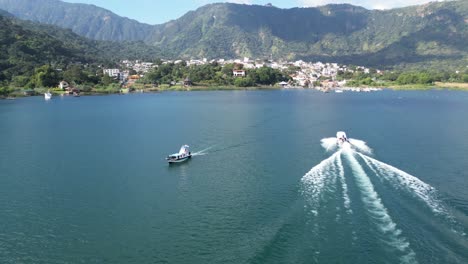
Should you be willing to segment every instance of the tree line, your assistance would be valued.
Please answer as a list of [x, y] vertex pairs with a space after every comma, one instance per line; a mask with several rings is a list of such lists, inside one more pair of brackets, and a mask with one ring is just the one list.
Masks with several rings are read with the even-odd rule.
[[338, 80], [349, 80], [346, 85], [353, 86], [357, 86], [366, 85], [371, 86], [394, 85], [430, 85], [436, 82], [467, 83], [468, 83], [468, 69], [463, 72], [431, 71], [412, 71], [406, 72], [394, 71], [390, 71], [379, 73], [375, 70], [372, 70], [367, 73], [357, 70], [353, 72], [346, 72], [340, 71], [337, 76]]
[[[161, 64], [145, 75], [145, 76], [140, 82], [150, 83], [158, 85], [163, 84], [171, 85], [175, 82], [180, 82], [188, 79], [192, 83], [196, 85], [209, 86], [224, 86], [251, 87], [258, 85], [273, 85], [282, 81], [288, 81], [290, 77], [285, 73], [279, 70], [268, 67], [262, 67], [254, 69], [243, 69], [243, 64], [227, 64], [222, 66], [216, 62], [202, 65], [193, 65], [187, 66], [186, 62], [180, 63], [171, 63]], [[234, 77], [233, 72], [235, 70], [245, 70], [245, 77]]]

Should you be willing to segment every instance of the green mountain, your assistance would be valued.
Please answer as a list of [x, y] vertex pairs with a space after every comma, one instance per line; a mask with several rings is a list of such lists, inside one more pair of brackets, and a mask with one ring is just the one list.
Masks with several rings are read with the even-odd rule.
[[109, 11], [90, 5], [65, 3], [58, 0], [44, 0], [39, 4], [33, 0], [0, 0], [0, 7], [18, 17], [69, 28], [74, 32], [94, 39], [117, 40], [140, 40], [156, 48], [157, 53], [166, 58], [234, 58], [243, 57], [260, 58], [316, 60], [381, 67], [393, 66], [410, 67], [466, 67], [468, 55], [468, 1], [464, 0], [433, 3], [383, 11], [366, 9], [346, 4], [325, 6], [316, 8], [302, 8], [282, 9], [270, 6], [227, 4], [210, 4], [188, 13], [178, 19], [159, 25], [152, 26], [117, 16]]
[[421, 65], [430, 62], [454, 62], [466, 65], [468, 50], [468, 1], [456, 1], [452, 2], [434, 3], [385, 11], [370, 10], [350, 5], [332, 5], [316, 8], [304, 8], [280, 9], [275, 7], [228, 4], [214, 4], [205, 6], [178, 19], [157, 27], [150, 41], [155, 46], [171, 47], [175, 53], [187, 57], [195, 56], [212, 58], [217, 57], [272, 57], [276, 59], [298, 59], [332, 61], [353, 64], [374, 66], [397, 65]]
[[18, 75], [29, 74], [33, 72], [36, 66], [53, 62], [59, 64], [69, 61], [86, 61], [79, 50], [67, 47], [64, 43], [49, 35], [34, 31], [29, 30], [17, 24], [13, 20], [6, 16], [0, 16], [0, 48], [3, 52], [0, 52], [0, 80], [5, 79], [11, 79], [12, 76]]
[[57, 0], [0, 0], [0, 8], [5, 10], [19, 18], [49, 24], [56, 25], [65, 28], [71, 29], [78, 34], [96, 40], [131, 41], [143, 40], [151, 31], [153, 27], [147, 24], [144, 24], [128, 18], [121, 17], [105, 9], [93, 5], [68, 3]]
[[113, 65], [113, 62], [125, 58], [133, 59], [152, 58], [161, 57], [161, 52], [157, 47], [149, 46], [142, 42], [121, 42], [99, 41], [91, 40], [74, 33], [70, 30], [59, 28], [55, 26], [46, 25], [19, 20], [13, 17], [7, 12], [0, 10], [0, 54], [0, 84], [4, 81], [9, 82], [16, 76], [31, 76], [37, 68], [43, 65], [51, 65], [55, 68], [65, 68], [70, 65], [75, 64], [83, 64], [87, 63]]

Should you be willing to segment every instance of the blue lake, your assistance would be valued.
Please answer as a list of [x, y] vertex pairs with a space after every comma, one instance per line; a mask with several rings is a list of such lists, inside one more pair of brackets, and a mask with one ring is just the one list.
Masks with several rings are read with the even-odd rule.
[[[368, 93], [327, 94], [309, 90], [273, 91], [175, 92], [119, 96], [56, 97], [46, 102], [41, 96], [0, 102], [0, 263], [468, 263], [468, 93], [451, 91], [387, 91]], [[336, 131], [343, 131], [358, 144], [365, 144], [372, 149], [372, 154], [360, 149], [325, 151], [320, 140], [336, 136]], [[173, 166], [165, 162], [166, 155], [177, 152], [182, 144], [189, 144], [194, 157], [185, 163]]]

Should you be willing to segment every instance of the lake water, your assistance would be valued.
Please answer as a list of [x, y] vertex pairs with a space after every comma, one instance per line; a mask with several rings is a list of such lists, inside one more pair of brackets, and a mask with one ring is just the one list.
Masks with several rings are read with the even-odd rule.
[[[54, 98], [46, 103], [41, 96], [0, 102], [0, 263], [468, 263], [468, 93], [451, 91], [351, 93], [327, 94], [306, 90], [275, 91], [182, 92], [117, 96], [102, 96]], [[345, 131], [359, 149], [324, 149], [321, 140], [335, 136], [339, 130]], [[184, 164], [169, 166], [164, 160], [166, 155], [177, 152], [182, 144], [189, 144], [195, 156]], [[367, 154], [365, 143], [373, 150]]]

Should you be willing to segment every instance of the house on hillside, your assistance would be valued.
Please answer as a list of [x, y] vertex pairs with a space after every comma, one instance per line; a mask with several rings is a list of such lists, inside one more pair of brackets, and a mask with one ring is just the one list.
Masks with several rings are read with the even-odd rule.
[[67, 90], [70, 86], [68, 82], [64, 81], [61, 81], [59, 84], [59, 88], [63, 90]]
[[120, 72], [120, 70], [118, 69], [105, 69], [104, 68], [103, 73], [106, 74], [111, 77], [117, 78], [119, 76]]
[[331, 89], [338, 87], [338, 82], [331, 80], [325, 80], [321, 82], [322, 87], [326, 88]]
[[187, 78], [184, 79], [183, 84], [185, 86], [192, 86], [193, 83], [192, 83], [191, 79], [187, 77]]
[[233, 76], [236, 77], [245, 77], [246, 75], [246, 74], [245, 70], [233, 70]]
[[132, 75], [128, 77], [127, 86], [130, 86], [136, 83], [140, 78], [140, 76], [138, 75]]
[[277, 84], [283, 88], [289, 88], [289, 83], [284, 81], [281, 82]]

